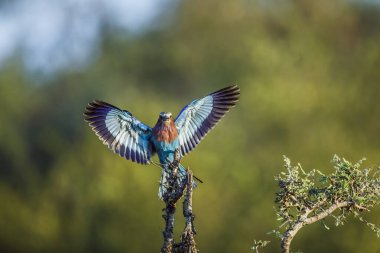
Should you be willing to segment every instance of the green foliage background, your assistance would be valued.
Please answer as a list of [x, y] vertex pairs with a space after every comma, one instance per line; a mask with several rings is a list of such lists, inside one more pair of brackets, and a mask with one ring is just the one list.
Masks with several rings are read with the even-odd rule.
[[[282, 169], [282, 155], [286, 153], [293, 161], [300, 160], [306, 169], [318, 168], [326, 172], [333, 170], [329, 161], [335, 153], [354, 161], [364, 156], [368, 159], [364, 166], [377, 166], [380, 162], [379, 114], [380, 76], [380, 6], [375, 4], [360, 4], [355, 1], [253, 1], [183, 0], [166, 12], [153, 31], [135, 36], [105, 27], [100, 54], [86, 69], [79, 71], [62, 71], [40, 85], [37, 77], [26, 74], [16, 58], [0, 71], [0, 252], [158, 252], [161, 246], [163, 224], [162, 213], [163, 203], [156, 198], [160, 170], [153, 166], [140, 166], [124, 160], [106, 149], [83, 121], [82, 114], [85, 105], [93, 99], [101, 99], [128, 110], [145, 123], [153, 126], [160, 111], [171, 111], [176, 115], [184, 105], [193, 99], [230, 84], [239, 84], [241, 88], [241, 101], [227, 116], [183, 162], [205, 181], [194, 193], [194, 209], [198, 234], [196, 239], [201, 252], [249, 252], [255, 238], [268, 239], [266, 233], [277, 225], [273, 205], [277, 186], [274, 178]], [[372, 232], [360, 223], [354, 222], [326, 231], [322, 225], [307, 227], [291, 245], [306, 252], [380, 252], [380, 242]], [[379, 207], [365, 218], [380, 225]], [[279, 252], [279, 242], [272, 242], [264, 251]], [[178, 237], [183, 225], [179, 211], [176, 232]]]

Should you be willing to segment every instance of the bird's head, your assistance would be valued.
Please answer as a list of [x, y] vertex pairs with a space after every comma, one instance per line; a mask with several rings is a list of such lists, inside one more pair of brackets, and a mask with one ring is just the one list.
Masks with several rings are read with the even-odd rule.
[[161, 112], [159, 116], [159, 122], [166, 124], [168, 124], [173, 120], [172, 115], [172, 113], [170, 112]]
[[153, 136], [155, 136], [156, 140], [165, 142], [170, 143], [177, 138], [178, 134], [178, 131], [176, 127], [171, 113], [169, 112], [161, 112], [159, 116], [159, 118], [154, 128], [153, 129]]

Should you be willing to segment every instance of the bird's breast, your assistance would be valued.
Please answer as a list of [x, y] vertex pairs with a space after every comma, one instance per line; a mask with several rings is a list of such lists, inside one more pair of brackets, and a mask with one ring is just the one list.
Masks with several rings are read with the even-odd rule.
[[152, 131], [153, 135], [153, 136], [156, 140], [160, 142], [171, 143], [177, 139], [178, 137], [178, 131], [173, 121], [172, 120], [169, 124], [161, 123], [163, 122], [158, 122]]
[[177, 148], [179, 147], [179, 142], [178, 138], [175, 139], [170, 142], [159, 140], [157, 140], [154, 136], [153, 138], [153, 142], [155, 147], [158, 152], [161, 151], [173, 151]]

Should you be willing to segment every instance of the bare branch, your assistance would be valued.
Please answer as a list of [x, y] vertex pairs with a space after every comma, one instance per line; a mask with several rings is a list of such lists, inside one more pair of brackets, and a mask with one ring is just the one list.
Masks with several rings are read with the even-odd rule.
[[185, 227], [183, 232], [181, 236], [181, 242], [175, 245], [174, 250], [175, 253], [197, 253], [198, 251], [196, 248], [194, 237], [196, 232], [194, 225], [194, 220], [195, 216], [193, 215], [192, 208], [192, 202], [193, 180], [193, 174], [188, 168], [187, 173], [187, 180], [185, 198], [183, 202], [183, 214], [185, 218]]
[[349, 207], [355, 204], [352, 202], [345, 202], [337, 203], [330, 206], [328, 209], [321, 212], [311, 217], [307, 218], [307, 215], [311, 212], [307, 212], [306, 215], [301, 216], [301, 218], [291, 227], [285, 232], [281, 244], [282, 253], [289, 253], [290, 251], [290, 245], [292, 240], [301, 228], [302, 228], [307, 225], [309, 225], [325, 218], [333, 213], [336, 209], [345, 207]]
[[[175, 150], [175, 156], [173, 162], [168, 165], [169, 169], [170, 168], [167, 180], [168, 184], [168, 189], [165, 193], [163, 197], [164, 203], [165, 201], [166, 206], [163, 217], [165, 221], [165, 231], [163, 232], [164, 240], [163, 246], [161, 250], [162, 253], [168, 253], [172, 252], [174, 241], [173, 234], [176, 206], [177, 201], [181, 198], [186, 185], [185, 182], [179, 182], [177, 175], [178, 168], [180, 160], [179, 150]], [[185, 177], [184, 181], [187, 179]]]
[[[192, 172], [188, 169], [186, 177], [181, 180], [178, 180], [177, 173], [180, 159], [179, 150], [176, 150], [174, 161], [169, 165], [171, 169], [168, 180], [169, 189], [165, 195], [164, 200], [166, 204], [165, 213], [163, 216], [166, 224], [164, 234], [164, 243], [161, 252], [166, 253], [172, 252], [175, 253], [197, 253], [194, 237], [196, 233], [194, 226], [194, 217], [192, 209], [192, 194], [194, 181]], [[185, 197], [183, 203], [183, 214], [185, 218], [185, 227], [181, 237], [181, 242], [175, 244], [173, 239], [174, 217], [177, 202], [183, 195], [186, 187]]]

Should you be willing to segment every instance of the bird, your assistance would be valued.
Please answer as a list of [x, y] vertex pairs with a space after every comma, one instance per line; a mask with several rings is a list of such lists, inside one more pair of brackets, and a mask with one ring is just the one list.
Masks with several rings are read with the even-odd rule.
[[[138, 120], [130, 111], [120, 109], [106, 102], [98, 100], [94, 100], [87, 105], [84, 112], [84, 118], [101, 141], [117, 154], [133, 162], [144, 165], [155, 163], [152, 159], [153, 155], [158, 155], [159, 164], [162, 169], [160, 185], [158, 193], [158, 197], [162, 200], [168, 189], [167, 181], [168, 171], [168, 165], [173, 162], [176, 150], [179, 150], [180, 158], [190, 153], [203, 139], [238, 101], [240, 96], [240, 88], [236, 85], [232, 85], [211, 93], [199, 99], [194, 100], [183, 108], [174, 120], [172, 112], [161, 112], [154, 127], [152, 128]], [[179, 164], [178, 171], [178, 179], [181, 179], [187, 175], [187, 170], [183, 165]]]

